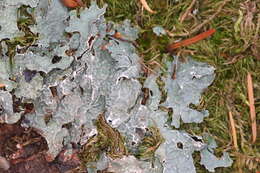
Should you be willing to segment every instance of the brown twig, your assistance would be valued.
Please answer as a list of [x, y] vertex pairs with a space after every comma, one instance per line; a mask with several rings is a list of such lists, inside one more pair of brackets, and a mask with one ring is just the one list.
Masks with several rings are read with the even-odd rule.
[[229, 118], [231, 127], [231, 131], [233, 143], [235, 149], [238, 150], [237, 137], [237, 135], [235, 125], [235, 121], [234, 121], [232, 112], [229, 110]]
[[223, 2], [218, 8], [214, 14], [210, 16], [204, 21], [200, 24], [193, 28], [192, 28], [190, 32], [187, 32], [174, 35], [176, 36], [188, 36], [199, 31], [200, 29], [211, 21], [221, 12], [223, 8], [226, 4], [228, 2], [232, 0], [224, 0]]
[[256, 140], [257, 135], [256, 114], [255, 110], [254, 99], [253, 86], [252, 77], [250, 73], [248, 71], [247, 78], [247, 86], [249, 102], [250, 114], [251, 121], [252, 135], [252, 142], [253, 144]]
[[192, 1], [189, 6], [186, 10], [183, 15], [181, 15], [179, 19], [180, 23], [181, 23], [186, 19], [188, 15], [191, 11], [193, 7], [196, 2], [196, 0], [192, 0]]
[[174, 63], [172, 75], [172, 79], [175, 80], [176, 79], [176, 75], [177, 65], [175, 64]]
[[151, 9], [146, 1], [147, 0], [140, 0], [140, 2], [144, 8], [144, 9], [153, 14], [157, 13], [155, 12], [157, 11], [154, 11]]
[[116, 30], [115, 34], [111, 35], [108, 35], [111, 37], [118, 40], [125, 42], [127, 42], [133, 45], [134, 46], [136, 47], [134, 48], [138, 48], [138, 46], [136, 42], [134, 41], [129, 40], [125, 39], [121, 33], [117, 31]]

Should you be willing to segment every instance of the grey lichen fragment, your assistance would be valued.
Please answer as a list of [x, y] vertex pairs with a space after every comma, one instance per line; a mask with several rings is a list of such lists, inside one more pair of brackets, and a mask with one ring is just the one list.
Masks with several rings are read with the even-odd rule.
[[36, 21], [37, 23], [36, 28], [32, 28], [32, 30], [34, 30], [39, 33], [39, 39], [38, 44], [42, 46], [47, 47], [52, 43], [59, 43], [65, 40], [64, 35], [66, 24], [66, 20], [69, 16], [69, 14], [68, 10], [65, 6], [61, 4], [60, 0], [53, 0], [49, 1], [40, 1], [39, 5], [36, 7], [35, 14]]
[[208, 136], [208, 144], [207, 148], [206, 148], [200, 152], [201, 159], [200, 164], [205, 166], [206, 169], [211, 172], [215, 172], [215, 168], [222, 167], [229, 167], [231, 166], [233, 162], [228, 153], [227, 152], [223, 152], [223, 156], [220, 158], [216, 157], [214, 154], [214, 150], [217, 146], [216, 142], [215, 141], [213, 137]]
[[229, 167], [231, 166], [233, 162], [228, 153], [226, 152], [224, 152], [222, 157], [221, 158], [217, 158], [214, 154], [207, 150], [202, 150], [200, 156], [201, 154], [201, 160], [200, 164], [204, 165], [207, 170], [211, 172], [215, 172], [215, 168], [222, 167]]
[[117, 76], [117, 80], [122, 77], [129, 78], [135, 78], [139, 77], [140, 73], [141, 66], [140, 63], [140, 59], [136, 52], [136, 51], [135, 47], [131, 44], [127, 42], [116, 40], [111, 40], [109, 43], [108, 51], [111, 53], [111, 56], [116, 63], [117, 70], [116, 74]]
[[95, 41], [95, 40], [98, 36], [99, 30], [98, 26], [101, 21], [102, 23], [104, 12], [105, 14], [106, 6], [100, 9], [97, 5], [96, 3], [92, 2], [92, 5], [88, 8], [85, 9], [80, 13], [80, 17], [77, 17], [76, 11], [71, 11], [70, 16], [69, 26], [66, 28], [66, 32], [71, 32], [69, 33], [78, 32], [80, 35], [80, 45], [77, 52], [77, 56], [79, 56], [83, 54], [85, 50], [89, 49], [92, 45], [94, 43], [89, 43]]
[[27, 117], [27, 121], [29, 121], [30, 126], [35, 128], [45, 139], [47, 141], [48, 147], [49, 148], [47, 152], [48, 158], [50, 160], [54, 160], [55, 157], [59, 154], [63, 147], [64, 143], [64, 139], [67, 135], [68, 137], [68, 131], [66, 128], [62, 128], [62, 124], [60, 124], [52, 120], [50, 120], [47, 124], [45, 121], [44, 116], [38, 116], [34, 114], [31, 114], [33, 115]]
[[25, 5], [29, 5], [31, 7], [36, 7], [38, 5], [39, 1], [40, 0], [16, 0], [14, 1], [6, 1], [6, 4], [12, 6]]
[[111, 123], [112, 127], [117, 127], [122, 123], [126, 121], [130, 116], [130, 113], [129, 113], [135, 104], [138, 96], [140, 92], [141, 87], [140, 83], [136, 80], [131, 79], [129, 80], [124, 80], [122, 79], [115, 85], [113, 87], [110, 94], [109, 94], [106, 107], [107, 107], [106, 119]]
[[5, 0], [0, 0], [0, 40], [5, 39], [10, 39], [16, 36], [22, 35], [22, 34], [21, 30], [20, 32], [17, 26], [17, 12], [18, 8], [22, 5], [28, 5], [32, 7], [36, 7], [39, 1], [40, 0], [17, 0], [13, 1]]
[[138, 144], [140, 143], [143, 138], [146, 131], [146, 127], [147, 129], [149, 125], [149, 117], [150, 113], [152, 113], [147, 107], [139, 104], [138, 104], [132, 109], [131, 113], [126, 122], [122, 123], [118, 128], [121, 134], [122, 132], [126, 138], [126, 144], [130, 151], [131, 151], [134, 153], [136, 152]]
[[7, 59], [0, 59], [0, 83], [4, 85], [7, 90], [10, 91], [14, 88], [15, 88], [17, 84], [13, 81], [10, 80], [11, 74], [11, 68], [10, 64]]
[[[208, 116], [208, 111], [206, 110], [199, 111], [189, 108], [190, 104], [198, 105], [200, 101], [201, 94], [213, 81], [215, 76], [214, 73], [214, 67], [211, 66], [205, 63], [198, 62], [193, 60], [189, 58], [184, 62], [179, 61], [177, 57], [173, 63], [174, 64], [168, 63], [168, 74], [164, 80], [167, 93], [167, 97], [166, 101], [162, 105], [173, 109], [172, 123], [170, 124], [179, 129], [180, 123], [180, 118], [185, 123], [191, 123], [193, 122], [198, 123], [202, 122], [204, 117]], [[174, 74], [175, 77], [173, 77], [173, 72]]]
[[164, 28], [160, 26], [157, 26], [153, 27], [153, 32], [158, 36], [166, 35], [166, 32]]
[[[161, 132], [167, 141], [162, 145], [160, 147], [164, 148], [164, 152], [166, 152], [162, 154], [165, 155], [164, 166], [164, 173], [180, 173], [187, 172], [194, 173], [196, 172], [195, 167], [193, 161], [192, 155], [194, 151], [198, 151], [204, 148], [206, 146], [201, 141], [197, 141], [192, 138], [189, 134], [181, 131], [173, 130], [166, 130]], [[159, 157], [163, 158], [163, 155]]]
[[19, 31], [17, 25], [17, 10], [18, 6], [17, 5], [11, 6], [7, 3], [9, 1], [4, 0], [0, 0], [0, 40], [7, 38], [12, 38], [15, 36], [20, 35], [23, 33]]
[[133, 156], [126, 156], [121, 159], [116, 159], [111, 161], [109, 166], [108, 171], [114, 172], [129, 173], [143, 173], [143, 169], [141, 168], [138, 160]]
[[[37, 50], [33, 52], [34, 51], [29, 51], [24, 54], [17, 54], [15, 57], [15, 63], [23, 69], [27, 69], [31, 70], [40, 71], [47, 73], [54, 69], [66, 69], [72, 63], [73, 59], [74, 58], [67, 55], [66, 55], [65, 51], [69, 49], [67, 45], [59, 47], [61, 46], [56, 47], [53, 51], [49, 52], [48, 49], [43, 48], [45, 49], [39, 51]], [[57, 62], [53, 62], [53, 59], [56, 58], [61, 59]]]
[[39, 96], [41, 89], [42, 91], [43, 84], [43, 80], [42, 76], [39, 75], [41, 74], [36, 74], [30, 82], [27, 82], [23, 76], [19, 82], [17, 89], [15, 91], [15, 95], [19, 98], [23, 98], [21, 97], [28, 99], [35, 99]]
[[159, 76], [158, 74], [152, 74], [148, 76], [145, 81], [143, 86], [144, 88], [148, 88], [149, 90], [149, 98], [147, 102], [148, 107], [153, 110], [157, 110], [160, 102], [161, 96], [161, 90], [160, 92], [159, 87], [156, 81]]
[[23, 112], [18, 113], [13, 111], [13, 103], [12, 96], [9, 92], [5, 91], [0, 91], [0, 123], [4, 123], [11, 124], [15, 123], [20, 119], [21, 115]]
[[162, 171], [162, 165], [157, 161], [159, 160], [155, 160], [153, 167], [151, 163], [151, 162], [140, 161], [133, 156], [126, 156], [120, 159], [110, 160], [109, 165], [107, 170], [112, 172], [129, 173], [161, 173]]
[[135, 41], [138, 37], [139, 30], [138, 28], [131, 25], [131, 21], [127, 19], [125, 20], [124, 20], [122, 24], [114, 24], [114, 29], [120, 33], [121, 35], [122, 33], [123, 38], [130, 41]]

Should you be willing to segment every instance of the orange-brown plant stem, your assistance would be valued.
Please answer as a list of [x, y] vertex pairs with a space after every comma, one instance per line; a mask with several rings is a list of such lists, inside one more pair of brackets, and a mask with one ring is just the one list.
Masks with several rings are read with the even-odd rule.
[[207, 31], [206, 31], [191, 38], [175, 43], [173, 43], [167, 46], [167, 51], [171, 53], [174, 50], [181, 47], [190, 45], [191, 44], [195, 43], [208, 37], [217, 31], [215, 29], [211, 29]]
[[247, 78], [247, 86], [249, 102], [250, 112], [251, 123], [252, 133], [252, 143], [255, 143], [257, 136], [257, 131], [256, 118], [256, 114], [254, 101], [253, 84], [251, 75], [248, 71]]

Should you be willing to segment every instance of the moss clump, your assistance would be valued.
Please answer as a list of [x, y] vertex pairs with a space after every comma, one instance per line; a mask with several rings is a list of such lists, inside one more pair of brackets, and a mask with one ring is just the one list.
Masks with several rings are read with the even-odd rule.
[[136, 155], [135, 156], [140, 159], [153, 159], [154, 155], [155, 152], [160, 145], [160, 144], [164, 142], [164, 139], [160, 133], [159, 129], [155, 127], [149, 127], [145, 135], [145, 136], [142, 141], [139, 145], [138, 147], [138, 151]]
[[100, 116], [99, 114], [97, 121], [96, 120], [96, 125], [98, 133], [97, 135], [88, 140], [88, 143], [83, 146], [83, 149], [80, 154], [80, 157], [84, 165], [88, 163], [97, 161], [102, 153], [106, 153], [110, 158], [114, 159], [118, 158], [122, 158], [123, 156], [128, 154], [127, 150], [124, 144], [124, 140], [120, 133], [115, 129], [113, 128], [107, 123], [103, 114], [101, 114]]

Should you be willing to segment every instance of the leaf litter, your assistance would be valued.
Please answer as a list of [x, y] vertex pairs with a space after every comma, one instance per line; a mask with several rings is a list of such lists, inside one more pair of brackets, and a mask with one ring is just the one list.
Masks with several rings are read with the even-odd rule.
[[[21, 116], [21, 126], [28, 128], [33, 128], [47, 141], [48, 149], [44, 154], [47, 162], [52, 162], [64, 149], [70, 151], [74, 148], [81, 148], [80, 155], [84, 169], [95, 172], [104, 170], [123, 173], [130, 171], [144, 173], [152, 172], [157, 173], [162, 172], [169, 173], [196, 172], [192, 154], [197, 151], [201, 153], [201, 164], [212, 173], [216, 167], [230, 166], [232, 161], [226, 152], [220, 159], [213, 155], [213, 144], [204, 142], [201, 137], [179, 130], [181, 120], [185, 123], [201, 123], [204, 117], [209, 116], [207, 110], [198, 111], [190, 108], [191, 103], [198, 106], [202, 92], [214, 81], [214, 67], [204, 63], [198, 62], [189, 57], [184, 62], [175, 57], [173, 61], [165, 60], [167, 68], [166, 72], [157, 71], [157, 74], [150, 75], [143, 84], [138, 80], [142, 75], [140, 59], [133, 43], [138, 37], [138, 29], [132, 26], [129, 20], [125, 20], [122, 24], [118, 24], [106, 22], [104, 16], [107, 7], [99, 8], [94, 1], [89, 8], [81, 9], [79, 13], [75, 10], [68, 10], [57, 0], [49, 1], [19, 1], [14, 4], [1, 2], [0, 6], [12, 20], [8, 20], [4, 15], [1, 25], [8, 26], [12, 29], [1, 29], [0, 39], [12, 39], [14, 35], [22, 34], [16, 26], [17, 19], [15, 14], [19, 5], [28, 5], [35, 9], [34, 14], [37, 25], [30, 26], [31, 32], [38, 33], [39, 37], [33, 46], [28, 47], [24, 52], [17, 52], [15, 56], [13, 66], [8, 63], [6, 54], [0, 58], [0, 82], [4, 87], [0, 94], [0, 104], [1, 108], [0, 117], [1, 123], [13, 124], [19, 121]], [[23, 104], [32, 104], [34, 108], [30, 112], [13, 110], [14, 102], [13, 97], [17, 97]], [[161, 78], [164, 84], [163, 88], [166, 92], [166, 100], [161, 103], [162, 94], [157, 83], [157, 78]], [[110, 37], [118, 31], [127, 40]], [[142, 102], [143, 92], [142, 88], [146, 88], [148, 92], [146, 101]], [[101, 48], [106, 45], [106, 50]], [[167, 108], [162, 110], [161, 107]]]

